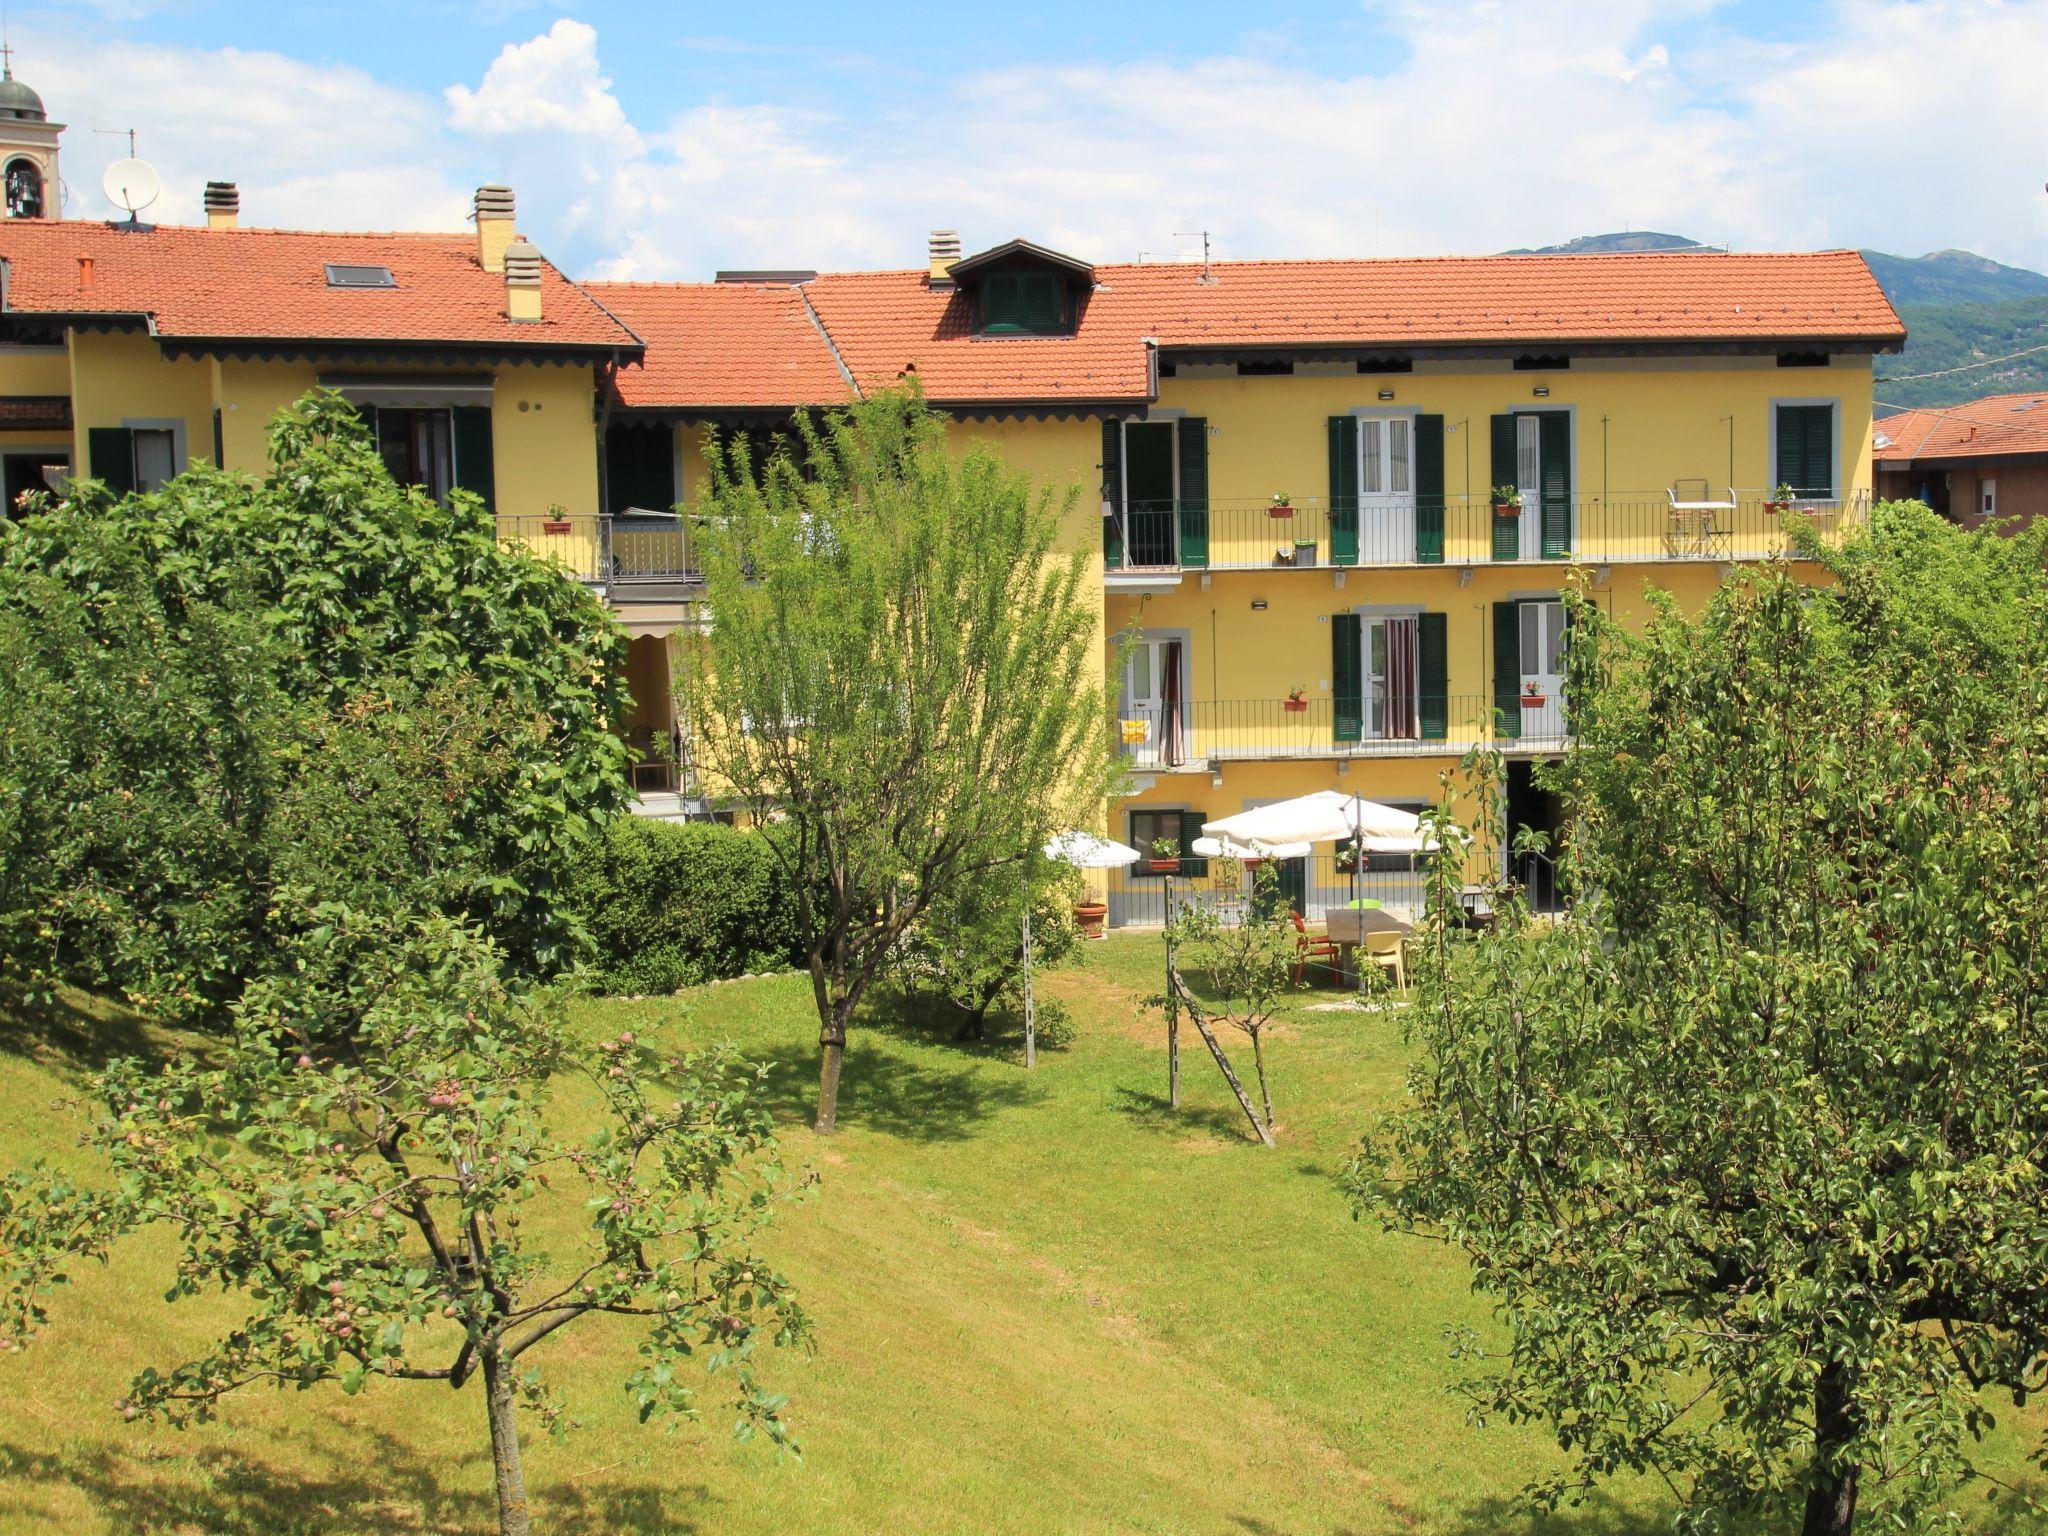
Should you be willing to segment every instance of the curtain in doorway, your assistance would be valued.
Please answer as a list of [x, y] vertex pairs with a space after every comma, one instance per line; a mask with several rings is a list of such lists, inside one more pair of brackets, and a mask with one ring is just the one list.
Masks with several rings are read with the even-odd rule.
[[1386, 737], [1393, 739], [1414, 739], [1418, 736], [1416, 622], [1412, 617], [1387, 621], [1386, 627]]
[[1162, 677], [1160, 681], [1162, 709], [1161, 751], [1165, 764], [1177, 767], [1186, 761], [1186, 745], [1183, 718], [1181, 682], [1183, 643], [1177, 640], [1168, 642], [1163, 648]]

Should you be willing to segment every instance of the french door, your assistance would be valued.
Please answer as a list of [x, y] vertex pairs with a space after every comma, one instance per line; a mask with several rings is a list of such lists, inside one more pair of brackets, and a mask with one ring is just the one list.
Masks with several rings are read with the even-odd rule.
[[1415, 617], [1366, 618], [1361, 627], [1363, 698], [1363, 738], [1379, 740], [1413, 740], [1419, 736], [1417, 703], [1418, 683]]
[[1143, 724], [1143, 737], [1126, 743], [1126, 753], [1140, 766], [1175, 766], [1187, 760], [1187, 737], [1182, 672], [1183, 641], [1169, 638], [1140, 638], [1131, 644], [1125, 664], [1122, 719]]
[[[1565, 736], [1564, 672], [1565, 616], [1561, 601], [1524, 601], [1519, 606], [1522, 703], [1520, 736], [1523, 741], [1560, 740]], [[1544, 702], [1533, 706], [1527, 700], [1539, 694]]]
[[1406, 562], [1416, 558], [1413, 417], [1358, 417], [1360, 555], [1365, 563]]

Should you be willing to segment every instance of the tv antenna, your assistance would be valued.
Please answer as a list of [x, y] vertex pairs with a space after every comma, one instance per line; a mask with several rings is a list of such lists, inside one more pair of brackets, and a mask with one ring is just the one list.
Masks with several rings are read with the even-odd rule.
[[1199, 238], [1202, 243], [1202, 273], [1198, 281], [1205, 284], [1214, 282], [1211, 270], [1211, 239], [1209, 230], [1188, 232], [1175, 232], [1175, 239], [1188, 239]]
[[102, 177], [102, 188], [109, 201], [128, 213], [126, 227], [132, 230], [142, 229], [139, 213], [154, 203], [161, 191], [160, 177], [154, 168], [136, 155], [136, 131], [130, 130], [95, 130], [102, 133], [125, 133], [128, 140], [128, 157], [111, 164]]

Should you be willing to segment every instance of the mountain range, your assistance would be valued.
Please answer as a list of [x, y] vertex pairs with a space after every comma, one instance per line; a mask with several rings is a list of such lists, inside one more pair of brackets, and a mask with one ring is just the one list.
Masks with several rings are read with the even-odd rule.
[[[1955, 404], [1989, 394], [2048, 388], [2048, 349], [2019, 358], [2010, 355], [2048, 344], [2048, 275], [2000, 263], [1964, 250], [1940, 249], [1915, 258], [1868, 250], [1860, 252], [1908, 328], [1908, 340], [1903, 354], [1877, 359], [1879, 409]], [[1721, 249], [1678, 235], [1653, 231], [1626, 231], [1578, 237], [1560, 244], [1513, 250], [1503, 254], [1590, 254]], [[2012, 360], [1979, 367], [1973, 365], [2004, 357]]]

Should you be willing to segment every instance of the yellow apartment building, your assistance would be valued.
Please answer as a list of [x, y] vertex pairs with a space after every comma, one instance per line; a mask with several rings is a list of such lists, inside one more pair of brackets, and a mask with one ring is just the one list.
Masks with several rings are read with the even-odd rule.
[[[1132, 777], [1105, 826], [1132, 845], [1189, 844], [1201, 821], [1321, 787], [1418, 807], [1475, 742], [1506, 750], [1510, 823], [1555, 828], [1531, 767], [1569, 741], [1560, 593], [1571, 579], [1625, 619], [1654, 586], [1693, 606], [1737, 563], [1781, 555], [1793, 521], [1839, 535], [1867, 518], [1871, 488], [1873, 355], [1903, 346], [1903, 327], [1857, 253], [1715, 253], [1095, 265], [1019, 238], [967, 257], [950, 231], [933, 234], [923, 265], [885, 272], [724, 272], [711, 284], [572, 283], [518, 235], [510, 191], [480, 188], [469, 233], [348, 234], [242, 228], [234, 187], [209, 183], [204, 229], [47, 219], [56, 137], [33, 93], [13, 82], [0, 107], [0, 160], [11, 216], [0, 223], [0, 455], [8, 498], [75, 473], [147, 489], [195, 459], [256, 471], [269, 416], [315, 384], [337, 388], [368, 415], [393, 475], [436, 491], [473, 488], [496, 510], [502, 533], [550, 555], [604, 596], [629, 633], [636, 785], [649, 815], [718, 814], [692, 764], [673, 700], [673, 650], [701, 607], [689, 515], [704, 493], [707, 436], [781, 429], [795, 414], [915, 379], [961, 440], [986, 440], [1042, 483], [1076, 492], [1066, 536], [1100, 574], [1100, 655]], [[1144, 868], [1112, 882], [1112, 921], [1142, 921], [1158, 904]], [[1306, 911], [1343, 868], [1288, 870]]]

